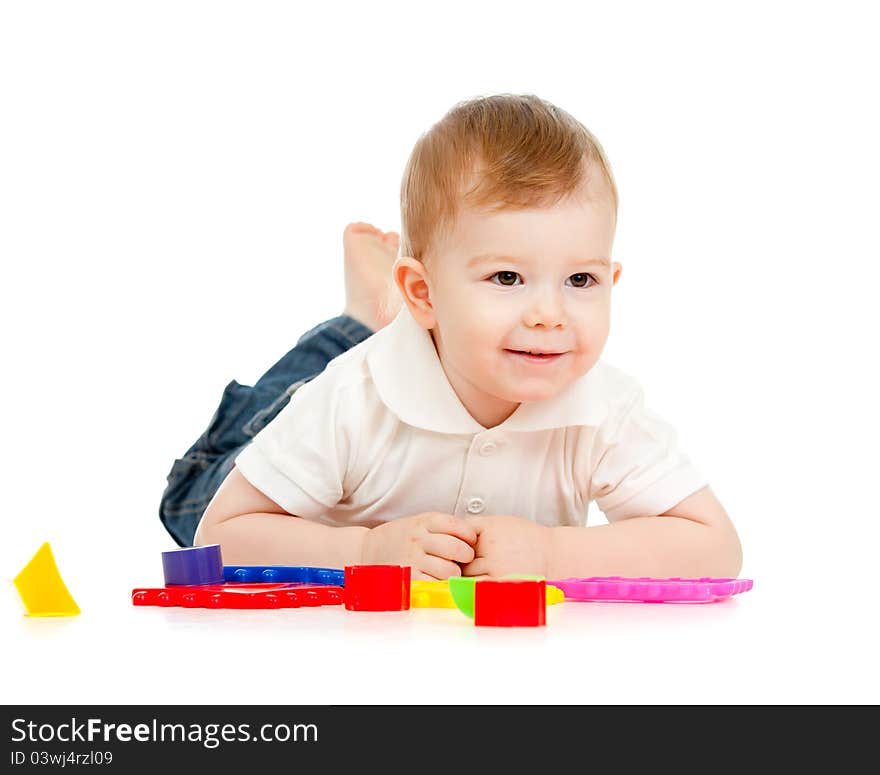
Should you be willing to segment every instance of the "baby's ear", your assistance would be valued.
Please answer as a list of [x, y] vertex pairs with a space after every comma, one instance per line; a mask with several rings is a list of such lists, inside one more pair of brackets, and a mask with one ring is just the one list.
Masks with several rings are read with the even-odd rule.
[[400, 256], [395, 261], [392, 267], [392, 279], [406, 301], [411, 295], [420, 298], [427, 295], [426, 273], [422, 263], [413, 258], [408, 256]]
[[435, 325], [435, 321], [428, 282], [427, 270], [421, 262], [409, 256], [400, 256], [395, 262], [392, 268], [392, 277], [411, 313], [421, 327], [428, 329]]
[[616, 285], [620, 277], [622, 270], [622, 265], [618, 262], [613, 262], [611, 267], [612, 275], [612, 284]]

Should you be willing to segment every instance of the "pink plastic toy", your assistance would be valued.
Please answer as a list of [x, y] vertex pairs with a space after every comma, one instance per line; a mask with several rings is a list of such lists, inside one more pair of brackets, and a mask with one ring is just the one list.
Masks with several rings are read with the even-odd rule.
[[562, 589], [566, 600], [577, 601], [619, 601], [660, 603], [665, 602], [705, 603], [714, 602], [751, 589], [753, 584], [752, 579], [710, 578], [706, 577], [697, 579], [667, 578], [663, 579], [646, 577], [632, 578], [612, 576], [608, 577], [568, 578], [547, 583]]

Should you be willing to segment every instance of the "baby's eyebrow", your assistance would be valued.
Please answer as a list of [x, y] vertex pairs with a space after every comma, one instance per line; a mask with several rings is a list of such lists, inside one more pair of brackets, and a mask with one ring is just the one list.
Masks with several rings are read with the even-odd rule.
[[[529, 264], [531, 259], [500, 254], [488, 253], [484, 254], [480, 254], [469, 259], [466, 268], [470, 269], [490, 261], [508, 261]], [[600, 266], [606, 268], [610, 268], [610, 259], [603, 257], [585, 259], [576, 259], [571, 262], [575, 264], [587, 266]]]

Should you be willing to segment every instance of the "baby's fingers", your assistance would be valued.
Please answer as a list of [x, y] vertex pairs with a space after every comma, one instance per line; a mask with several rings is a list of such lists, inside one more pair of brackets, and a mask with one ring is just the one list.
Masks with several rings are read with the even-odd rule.
[[473, 561], [475, 556], [474, 549], [464, 541], [451, 535], [440, 533], [429, 533], [425, 539], [423, 545], [424, 551], [428, 554], [457, 563], [467, 564]]
[[426, 554], [412, 570], [412, 578], [417, 579], [440, 580], [445, 580], [452, 576], [457, 576], [461, 575], [461, 568], [454, 562], [448, 561], [436, 556]]
[[492, 568], [487, 558], [483, 557], [479, 557], [473, 561], [461, 567], [461, 575], [465, 577], [472, 577], [491, 576]]
[[475, 530], [468, 522], [468, 521], [450, 514], [439, 513], [435, 513], [427, 523], [426, 528], [431, 533], [453, 536], [470, 545], [474, 545], [477, 540], [477, 534]]

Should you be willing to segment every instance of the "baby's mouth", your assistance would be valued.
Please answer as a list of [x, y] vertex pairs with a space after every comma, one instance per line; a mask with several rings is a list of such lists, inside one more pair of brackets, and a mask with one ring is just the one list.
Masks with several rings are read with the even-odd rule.
[[536, 351], [527, 351], [506, 349], [505, 351], [513, 355], [518, 356], [525, 360], [535, 362], [551, 362], [559, 359], [565, 354], [564, 352], [548, 353]]

